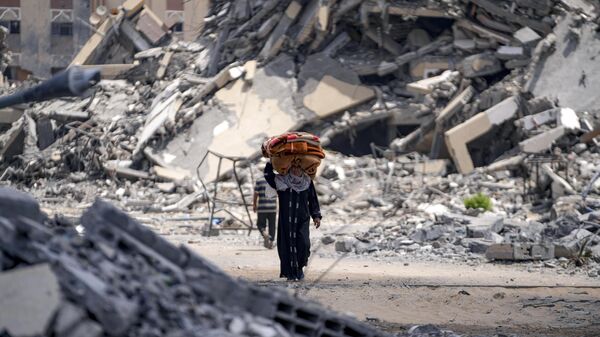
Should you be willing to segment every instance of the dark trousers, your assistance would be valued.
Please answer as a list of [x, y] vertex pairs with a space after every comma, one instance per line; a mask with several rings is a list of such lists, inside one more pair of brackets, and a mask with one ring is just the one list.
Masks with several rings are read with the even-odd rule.
[[276, 214], [275, 212], [271, 212], [267, 213], [260, 212], [256, 214], [258, 215], [257, 219], [257, 226], [259, 229], [264, 231], [267, 226], [267, 222], [268, 224], [268, 233], [271, 241], [273, 241], [275, 237], [276, 221]]

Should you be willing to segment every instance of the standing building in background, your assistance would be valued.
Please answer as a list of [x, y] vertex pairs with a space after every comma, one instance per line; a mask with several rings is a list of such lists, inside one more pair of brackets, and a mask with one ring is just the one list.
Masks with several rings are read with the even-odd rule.
[[[99, 5], [110, 9], [119, 7], [124, 1], [120, 0], [0, 0], [0, 24], [9, 30], [8, 45], [13, 54], [13, 60], [4, 75], [10, 80], [24, 80], [30, 75], [41, 77], [47, 77], [68, 66], [75, 55], [93, 33], [93, 27], [89, 21], [91, 15]], [[195, 40], [203, 26], [203, 19], [208, 11], [210, 0], [145, 0], [145, 4], [149, 6], [171, 29], [178, 38], [185, 40]]]

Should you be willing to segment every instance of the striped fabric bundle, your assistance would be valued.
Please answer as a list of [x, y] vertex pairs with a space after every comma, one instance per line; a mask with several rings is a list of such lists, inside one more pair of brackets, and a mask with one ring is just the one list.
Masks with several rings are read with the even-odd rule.
[[314, 180], [318, 168], [322, 160], [325, 156], [318, 137], [309, 133], [303, 132], [288, 132], [279, 136], [273, 137], [264, 142], [262, 146], [262, 152], [264, 157], [270, 158], [274, 168], [279, 174], [285, 175], [292, 166], [299, 166]]

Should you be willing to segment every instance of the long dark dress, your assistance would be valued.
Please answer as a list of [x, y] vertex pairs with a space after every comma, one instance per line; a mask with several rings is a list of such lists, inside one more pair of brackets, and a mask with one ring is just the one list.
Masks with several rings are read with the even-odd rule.
[[[310, 218], [321, 218], [320, 208], [313, 182], [307, 190], [301, 192], [297, 192], [289, 188], [283, 191], [277, 191], [279, 200], [279, 211], [277, 235], [277, 243], [278, 253], [280, 260], [280, 277], [284, 277], [290, 279], [302, 279], [304, 275], [302, 270], [307, 264], [310, 253], [310, 249], [309, 228]], [[276, 189], [275, 174], [271, 163], [267, 163], [264, 170], [264, 176], [266, 181], [272, 188]]]

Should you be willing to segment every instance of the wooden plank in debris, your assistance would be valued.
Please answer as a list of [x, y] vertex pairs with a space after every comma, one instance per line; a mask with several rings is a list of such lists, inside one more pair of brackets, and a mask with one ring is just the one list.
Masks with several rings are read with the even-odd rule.
[[171, 59], [174, 54], [175, 53], [171, 51], [167, 51], [161, 60], [159, 64], [160, 65], [156, 75], [157, 79], [161, 79], [165, 76], [166, 72], [167, 69], [171, 61]]

